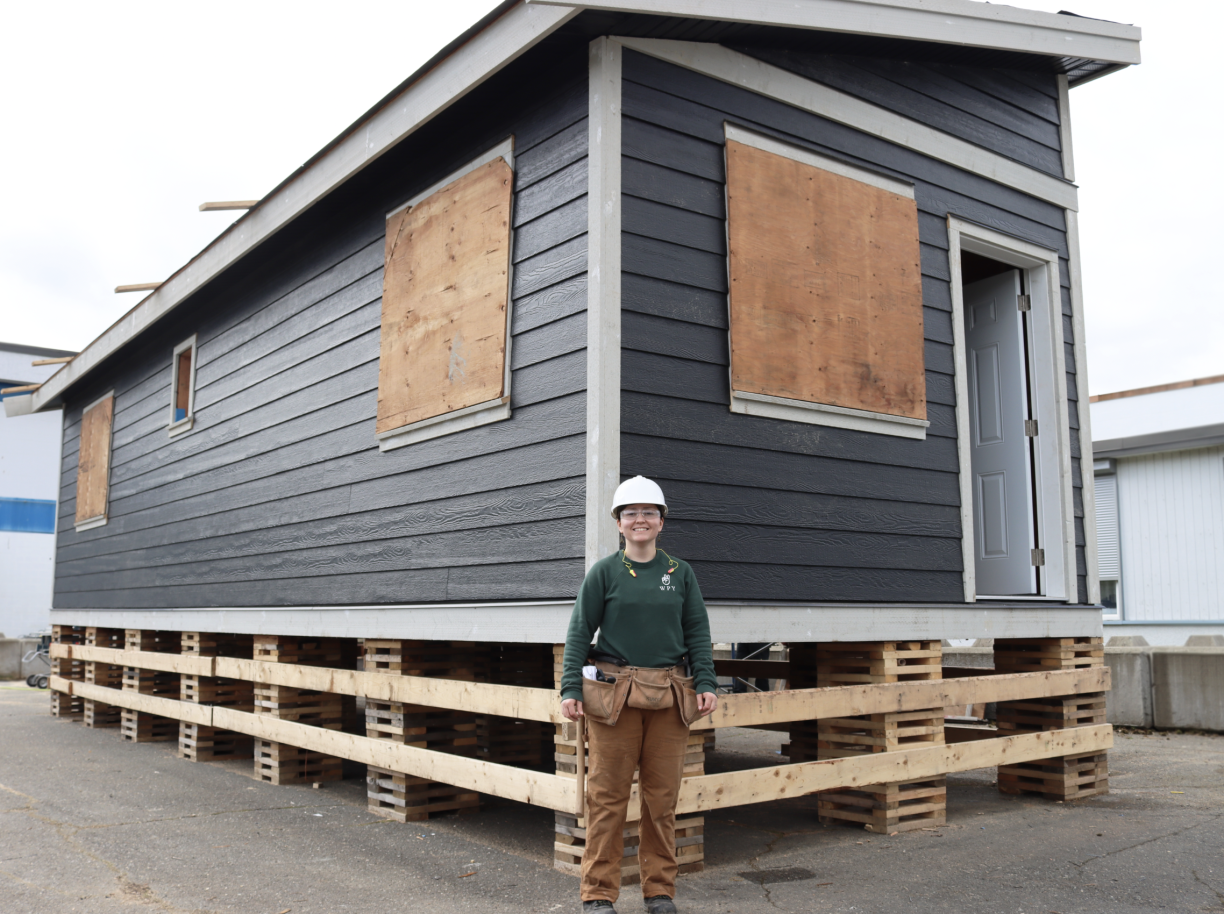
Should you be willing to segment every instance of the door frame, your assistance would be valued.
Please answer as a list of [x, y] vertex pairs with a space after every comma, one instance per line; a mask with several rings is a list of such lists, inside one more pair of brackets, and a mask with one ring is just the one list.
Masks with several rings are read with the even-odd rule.
[[963, 287], [960, 279], [962, 250], [978, 254], [1021, 269], [1030, 300], [1028, 356], [1034, 411], [1038, 424], [1032, 480], [1037, 494], [1037, 541], [1046, 552], [1039, 594], [1027, 599], [1074, 602], [1077, 594], [1072, 471], [1064, 346], [1062, 303], [1058, 253], [950, 215], [948, 219], [950, 282], [952, 294], [957, 433], [961, 510], [964, 601], [992, 598], [976, 592], [973, 491], [969, 435], [970, 427]]

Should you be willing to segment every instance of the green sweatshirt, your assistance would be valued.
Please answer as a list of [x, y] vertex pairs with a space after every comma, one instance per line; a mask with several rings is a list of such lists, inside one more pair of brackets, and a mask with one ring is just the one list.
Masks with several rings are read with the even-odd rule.
[[561, 692], [563, 698], [583, 699], [581, 667], [585, 664], [595, 630], [600, 631], [596, 649], [626, 659], [630, 665], [657, 669], [674, 665], [687, 653], [697, 693], [717, 691], [707, 610], [693, 571], [687, 563], [675, 559], [674, 566], [661, 551], [648, 563], [631, 562], [636, 577], [624, 566], [621, 551], [596, 562], [584, 579], [574, 608], [566, 640]]

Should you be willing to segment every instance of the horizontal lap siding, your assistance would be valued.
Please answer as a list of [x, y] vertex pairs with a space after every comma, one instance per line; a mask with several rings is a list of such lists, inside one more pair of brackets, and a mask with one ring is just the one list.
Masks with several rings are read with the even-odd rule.
[[[963, 598], [947, 218], [950, 213], [1056, 250], [1063, 256], [1064, 310], [1069, 315], [1064, 214], [1054, 206], [841, 125], [634, 52], [626, 52], [624, 93], [622, 475], [642, 474], [662, 479], [676, 511], [664, 536], [665, 546], [694, 564], [708, 598], [801, 600], [958, 601]], [[732, 414], [729, 405], [725, 209], [723, 149], [725, 120], [895, 176], [916, 186], [922, 259], [929, 436], [923, 441]], [[1031, 116], [1050, 113], [1040, 100], [1032, 101]], [[1075, 396], [1073, 361], [1068, 354], [1069, 391]], [[1081, 507], [1077, 489], [1077, 530], [1082, 537]]]
[[[379, 453], [375, 434], [383, 260], [382, 214], [421, 188], [404, 182], [375, 189], [351, 232], [342, 227], [312, 247], [298, 269], [223, 307], [198, 304], [198, 350], [195, 427], [179, 437], [167, 437], [171, 348], [164, 339], [136, 354], [109, 380], [117, 401], [108, 525], [78, 534], [72, 529], [81, 401], [66, 410], [55, 606], [59, 608], [178, 608], [212, 606], [352, 604], [557, 598], [574, 595], [583, 573], [585, 373], [586, 71], [553, 99], [509, 127], [516, 137], [510, 420]], [[457, 148], [442, 174], [461, 166], [473, 152]], [[488, 149], [504, 134], [471, 141]], [[426, 186], [440, 175], [413, 178]]]

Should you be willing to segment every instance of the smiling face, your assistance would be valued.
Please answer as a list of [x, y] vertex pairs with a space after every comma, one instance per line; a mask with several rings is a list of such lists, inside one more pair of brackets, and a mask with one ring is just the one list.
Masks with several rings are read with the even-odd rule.
[[646, 546], [653, 543], [663, 527], [664, 521], [658, 506], [653, 504], [635, 504], [622, 507], [617, 523], [618, 529], [628, 545]]

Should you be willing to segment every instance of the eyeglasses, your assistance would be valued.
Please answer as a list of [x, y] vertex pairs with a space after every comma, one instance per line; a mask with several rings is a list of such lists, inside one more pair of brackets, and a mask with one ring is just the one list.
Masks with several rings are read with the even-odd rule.
[[654, 520], [659, 518], [662, 514], [657, 510], [652, 509], [640, 510], [627, 509], [620, 512], [620, 519], [635, 520], [640, 517], [645, 520]]

